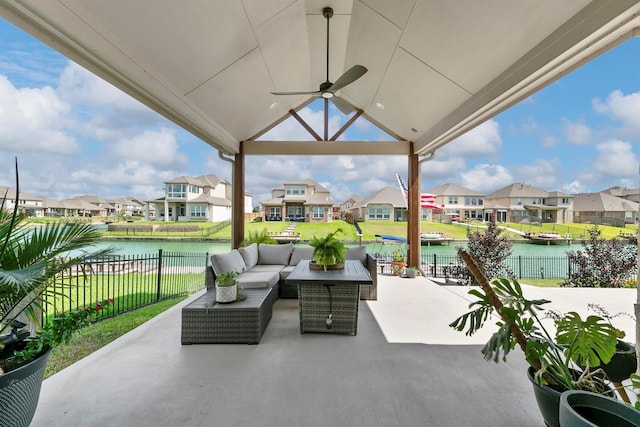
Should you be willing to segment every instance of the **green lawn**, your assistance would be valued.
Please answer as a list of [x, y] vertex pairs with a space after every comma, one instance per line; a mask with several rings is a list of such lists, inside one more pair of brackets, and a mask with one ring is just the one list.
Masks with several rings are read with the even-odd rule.
[[169, 299], [111, 318], [97, 322], [78, 331], [69, 343], [58, 346], [52, 350], [45, 371], [45, 379], [88, 355], [149, 320], [183, 300], [187, 297], [185, 296]]

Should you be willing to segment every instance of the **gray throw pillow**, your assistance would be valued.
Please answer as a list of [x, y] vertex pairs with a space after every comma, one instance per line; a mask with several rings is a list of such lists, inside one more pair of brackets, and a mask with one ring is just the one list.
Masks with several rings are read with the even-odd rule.
[[244, 261], [247, 270], [251, 269], [257, 264], [258, 260], [258, 246], [255, 242], [249, 246], [238, 249]]
[[288, 265], [293, 247], [293, 243], [288, 243], [286, 244], [259, 244], [258, 249], [258, 264], [265, 265], [265, 264], [274, 265]]
[[243, 259], [238, 250], [235, 249], [227, 253], [219, 254], [214, 254], [210, 257], [211, 261], [211, 264], [216, 275], [219, 275], [226, 272], [230, 272], [234, 271], [240, 273], [247, 269]]
[[361, 261], [363, 265], [366, 265], [366, 247], [364, 246], [361, 246], [357, 247], [351, 248], [346, 251], [345, 252], [345, 260], [357, 260]]
[[294, 266], [298, 264], [302, 260], [311, 260], [313, 255], [314, 247], [309, 247], [295, 246], [288, 265]]

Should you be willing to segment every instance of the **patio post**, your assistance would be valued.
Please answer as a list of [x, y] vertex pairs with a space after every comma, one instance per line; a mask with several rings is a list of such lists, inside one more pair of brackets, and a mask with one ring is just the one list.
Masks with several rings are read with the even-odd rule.
[[418, 156], [414, 151], [414, 143], [410, 141], [410, 152], [408, 156], [408, 199], [407, 204], [408, 208], [407, 225], [407, 240], [408, 244], [407, 257], [408, 266], [413, 267], [420, 267], [420, 255], [421, 251], [420, 234], [420, 184], [419, 180], [420, 176], [420, 165], [418, 160]]
[[244, 141], [240, 141], [239, 146], [239, 152], [235, 156], [234, 162], [232, 164], [232, 248], [239, 248], [244, 239], [244, 220], [245, 184], [244, 180], [245, 176], [244, 163], [245, 158], [244, 151]]

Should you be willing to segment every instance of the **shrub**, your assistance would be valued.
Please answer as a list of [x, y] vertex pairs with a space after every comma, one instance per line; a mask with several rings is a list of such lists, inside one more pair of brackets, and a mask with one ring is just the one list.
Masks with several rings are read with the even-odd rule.
[[467, 247], [467, 252], [474, 258], [486, 277], [491, 278], [505, 277], [514, 278], [515, 276], [511, 270], [505, 263], [506, 259], [512, 254], [512, 243], [508, 240], [507, 236], [501, 236], [502, 231], [492, 220], [483, 234], [477, 231], [472, 232], [467, 228], [467, 236], [468, 240]]
[[572, 287], [600, 287], [605, 288], [628, 287], [629, 280], [636, 274], [637, 255], [635, 246], [630, 245], [625, 241], [617, 239], [600, 239], [601, 231], [597, 225], [588, 230], [589, 240], [582, 243], [584, 250], [574, 251], [566, 251], [570, 264], [569, 278], [561, 285]]

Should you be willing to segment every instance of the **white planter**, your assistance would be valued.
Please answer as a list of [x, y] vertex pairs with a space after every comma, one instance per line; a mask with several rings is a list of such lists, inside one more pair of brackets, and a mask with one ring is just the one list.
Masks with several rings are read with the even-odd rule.
[[219, 303], [224, 303], [235, 302], [237, 295], [237, 284], [230, 286], [218, 286], [216, 283], [216, 301]]

